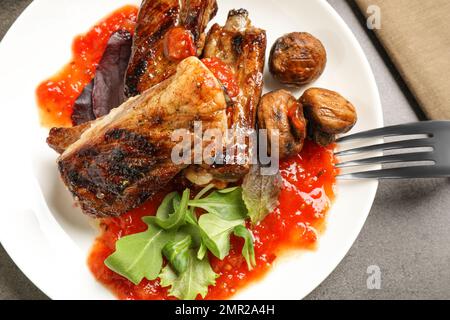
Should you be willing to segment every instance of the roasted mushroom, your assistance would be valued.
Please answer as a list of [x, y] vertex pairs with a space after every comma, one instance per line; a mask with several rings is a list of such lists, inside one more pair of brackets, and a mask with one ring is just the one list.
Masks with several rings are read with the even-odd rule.
[[268, 130], [269, 143], [271, 143], [272, 134], [278, 134], [274, 131], [279, 130], [279, 158], [283, 159], [296, 154], [302, 150], [304, 141], [307, 132], [306, 127], [306, 121], [303, 114], [303, 110], [302, 106], [291, 93], [285, 90], [278, 90], [264, 95], [261, 99], [258, 109], [258, 120], [259, 128]]
[[299, 86], [310, 83], [315, 80], [323, 73], [327, 59], [326, 50], [320, 41], [309, 33], [301, 32], [294, 32], [285, 35], [276, 41], [271, 50], [269, 62], [270, 71], [274, 77], [282, 83], [294, 86]]
[[308, 136], [321, 145], [325, 146], [335, 141], [335, 135], [348, 132], [355, 124], [357, 120], [357, 114], [354, 106], [338, 93], [330, 90], [318, 88], [311, 88], [306, 90], [300, 99], [300, 102], [303, 106], [306, 117], [308, 121]]

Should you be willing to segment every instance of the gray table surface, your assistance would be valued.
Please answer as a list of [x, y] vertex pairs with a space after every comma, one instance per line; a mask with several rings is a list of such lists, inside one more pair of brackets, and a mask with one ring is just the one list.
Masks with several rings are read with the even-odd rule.
[[[358, 239], [336, 270], [314, 291], [309, 295], [307, 299], [450, 299], [450, 233], [448, 229], [450, 225], [450, 196], [450, 179], [433, 180], [389, 181], [381, 182], [377, 196], [369, 217]], [[414, 121], [424, 118], [420, 110], [372, 33], [365, 28], [365, 22], [353, 3], [342, 0], [329, 0], [330, 3], [344, 19], [356, 35], [366, 54], [372, 67], [378, 84], [383, 106], [383, 111], [386, 124], [396, 124]], [[0, 299], [48, 299], [45, 295], [30, 282], [13, 263], [0, 245]], [[0, 0], [0, 40], [16, 18], [31, 0]], [[381, 288], [377, 290], [368, 290], [367, 285], [367, 268], [372, 265], [378, 266], [381, 271]]]

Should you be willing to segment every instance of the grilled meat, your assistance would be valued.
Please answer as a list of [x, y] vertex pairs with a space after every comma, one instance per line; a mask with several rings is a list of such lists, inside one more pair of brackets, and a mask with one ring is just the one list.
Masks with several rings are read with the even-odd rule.
[[[187, 165], [174, 163], [171, 159], [172, 148], [177, 144], [170, 139], [176, 129], [189, 129], [192, 137], [194, 121], [202, 121], [202, 131], [213, 128], [225, 132], [227, 127], [240, 130], [254, 129], [256, 121], [256, 109], [261, 95], [266, 43], [265, 31], [252, 27], [245, 10], [231, 11], [226, 25], [222, 27], [215, 25], [208, 36], [205, 58], [219, 58], [230, 67], [239, 86], [239, 92], [231, 97], [225, 94], [223, 86], [216, 78], [198, 59], [191, 57], [179, 63], [165, 50], [166, 34], [178, 34], [181, 26], [191, 32], [199, 54], [205, 42], [202, 33], [207, 23], [217, 10], [215, 1], [194, 0], [178, 3], [166, 1], [143, 1], [134, 40], [132, 57], [126, 74], [126, 90], [129, 95], [142, 94], [129, 100], [106, 116], [73, 128], [53, 128], [47, 141], [51, 147], [62, 154], [58, 160], [59, 169], [65, 183], [85, 213], [97, 217], [116, 216], [140, 205], [181, 172]], [[244, 165], [201, 165], [218, 180], [237, 180], [248, 172], [250, 165], [247, 161]]]
[[[140, 96], [131, 99], [112, 111], [109, 115], [91, 122], [76, 142], [70, 145], [58, 159], [59, 170], [66, 185], [80, 204], [83, 211], [87, 214], [98, 217], [111, 216], [118, 216], [140, 205], [174, 178], [187, 165], [174, 163], [171, 158], [172, 150], [177, 143], [170, 139], [175, 129], [188, 129], [192, 136], [194, 121], [202, 121], [203, 130], [218, 128], [224, 131], [227, 124], [225, 95], [221, 85], [211, 72], [197, 58], [192, 57], [186, 59], [179, 64], [175, 75], [158, 85], [146, 91]], [[75, 139], [66, 136], [66, 141]]]
[[91, 125], [95, 121], [89, 121], [77, 126], [71, 127], [52, 128], [49, 133], [47, 140], [47, 144], [53, 149], [61, 155], [68, 147], [74, 143], [81, 137], [82, 133], [86, 131]]
[[248, 17], [248, 12], [243, 9], [230, 11], [226, 24], [223, 28], [217, 24], [213, 25], [207, 37], [204, 52], [204, 58], [218, 58], [231, 67], [234, 72], [237, 82], [240, 88], [240, 93], [234, 98], [232, 98], [232, 106], [229, 121], [230, 128], [249, 128], [253, 129], [255, 125], [257, 107], [262, 93], [266, 46], [266, 34], [264, 30], [253, 27]]
[[190, 35], [197, 51], [197, 55], [201, 54], [205, 40], [204, 31], [209, 21], [214, 17], [217, 12], [217, 5], [216, 0], [144, 0], [141, 6], [136, 27], [133, 43], [132, 54], [126, 75], [125, 92], [128, 97], [134, 96], [159, 83], [168, 78], [175, 73], [177, 65], [180, 61], [174, 61], [168, 57], [164, 47], [165, 38], [171, 30], [181, 27], [187, 31]]
[[[204, 58], [217, 58], [221, 60], [232, 69], [240, 90], [236, 96], [229, 98], [231, 99], [228, 110], [228, 127], [234, 129], [244, 131], [255, 129], [257, 107], [262, 93], [266, 46], [266, 34], [264, 30], [252, 26], [247, 11], [243, 9], [229, 11], [228, 18], [226, 24], [222, 27], [217, 24], [213, 25], [207, 37], [204, 52]], [[242, 165], [229, 165], [209, 167], [207, 168], [209, 172], [219, 179], [231, 180], [240, 178], [248, 172], [250, 155], [246, 152], [246, 164]]]
[[[145, 0], [142, 4], [139, 15], [134, 38], [131, 58], [127, 70], [125, 82], [125, 89], [127, 96], [134, 96], [165, 80], [175, 73], [178, 61], [170, 60], [164, 51], [164, 36], [170, 31], [180, 27], [184, 28], [192, 34], [197, 50], [197, 55], [200, 55], [204, 46], [205, 38], [204, 31], [208, 22], [217, 14], [217, 4], [215, 0], [185, 0], [181, 1], [169, 0]], [[85, 130], [90, 127], [90, 123], [85, 123], [97, 118], [92, 109], [92, 96], [94, 81], [87, 86], [78, 100], [74, 110], [73, 121], [76, 126], [71, 128], [53, 128], [46, 142], [58, 153], [62, 153], [71, 144], [77, 141]], [[100, 106], [101, 112], [98, 116], [105, 114], [111, 106]], [[107, 94], [114, 99], [121, 94]], [[117, 51], [115, 47], [111, 49]]]

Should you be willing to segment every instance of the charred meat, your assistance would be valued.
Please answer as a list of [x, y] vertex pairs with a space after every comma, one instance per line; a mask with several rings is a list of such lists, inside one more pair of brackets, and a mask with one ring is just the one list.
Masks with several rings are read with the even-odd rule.
[[217, 24], [213, 25], [207, 37], [204, 53], [204, 58], [217, 58], [221, 60], [233, 70], [240, 91], [235, 97], [231, 97], [232, 103], [231, 111], [229, 121], [230, 128], [236, 127], [247, 128], [254, 128], [255, 124], [257, 107], [262, 92], [266, 45], [266, 34], [264, 30], [252, 26], [246, 10], [241, 9], [230, 11], [226, 24], [223, 28]]
[[355, 124], [357, 120], [357, 116], [355, 108], [352, 104], [338, 93], [330, 90], [318, 88], [310, 88], [304, 93], [300, 99], [305, 111], [305, 115], [308, 120], [308, 127], [309, 136], [315, 141], [321, 145], [325, 146], [335, 141], [335, 136], [349, 131]]
[[258, 109], [258, 124], [261, 129], [268, 129], [269, 143], [273, 134], [279, 137], [279, 155], [280, 159], [287, 158], [298, 153], [302, 150], [307, 131], [306, 126], [306, 121], [303, 114], [303, 107], [290, 92], [283, 90], [278, 90], [264, 95], [261, 99]]
[[69, 127], [53, 128], [50, 130], [49, 135], [46, 142], [50, 147], [58, 153], [61, 154], [71, 145], [80, 139], [81, 135], [94, 123], [94, 121], [90, 121], [73, 127]]
[[[212, 128], [226, 129], [226, 99], [221, 85], [211, 72], [196, 58], [192, 57], [180, 62], [175, 75], [162, 83], [146, 91], [140, 96], [131, 99], [112, 111], [107, 116], [93, 121], [76, 142], [67, 147], [58, 160], [59, 169], [64, 182], [85, 213], [95, 217], [118, 216], [140, 205], [164, 186], [187, 166], [173, 162], [170, 154], [177, 143], [172, 140], [172, 133], [178, 129], [186, 129], [192, 132], [194, 121], [202, 121], [204, 130]], [[69, 130], [65, 140], [75, 140], [68, 136], [75, 132]]]
[[[217, 11], [217, 5], [216, 0], [144, 0], [141, 6], [139, 14], [133, 42], [132, 54], [126, 75], [125, 92], [128, 97], [137, 95], [168, 78], [175, 73], [177, 64], [186, 57], [193, 55], [200, 55], [204, 46], [205, 37], [204, 31], [208, 23], [215, 15]], [[191, 48], [194, 48], [192, 53]]]
[[[237, 84], [237, 90], [232, 92], [228, 91], [229, 102], [228, 113], [228, 127], [233, 129], [242, 130], [255, 129], [257, 107], [261, 96], [263, 84], [263, 74], [265, 61], [266, 41], [266, 34], [264, 30], [252, 26], [247, 10], [241, 9], [230, 11], [225, 26], [213, 25], [207, 37], [203, 57], [206, 59], [219, 59], [230, 68]], [[243, 165], [229, 165], [210, 167], [206, 168], [218, 179], [230, 180], [240, 178], [248, 172], [249, 168], [248, 164]]]

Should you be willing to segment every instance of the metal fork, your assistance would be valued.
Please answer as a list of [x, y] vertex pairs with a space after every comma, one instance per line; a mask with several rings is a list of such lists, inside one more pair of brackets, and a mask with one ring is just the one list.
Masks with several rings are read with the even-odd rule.
[[[336, 164], [337, 168], [357, 167], [362, 165], [381, 164], [405, 164], [402, 167], [365, 171], [343, 174], [338, 176], [339, 179], [389, 179], [422, 178], [450, 177], [450, 121], [426, 121], [393, 126], [366, 131], [339, 138], [336, 142], [341, 143], [360, 139], [393, 137], [406, 138], [402, 140], [354, 148], [336, 152], [335, 155], [339, 157], [351, 155], [358, 155], [370, 152], [378, 152], [392, 150], [398, 152], [412, 150], [410, 153], [404, 153], [362, 158], [360, 159], [347, 161]], [[405, 139], [412, 135], [423, 136], [423, 138], [415, 138]], [[413, 162], [426, 162], [426, 164], [414, 165]], [[414, 148], [424, 148], [428, 150], [422, 151]]]

